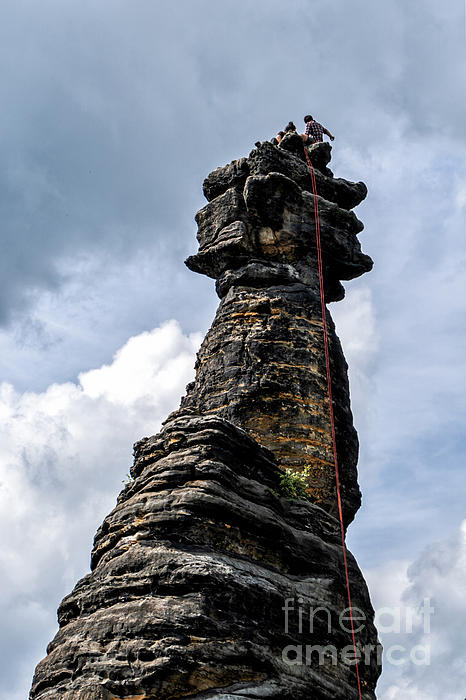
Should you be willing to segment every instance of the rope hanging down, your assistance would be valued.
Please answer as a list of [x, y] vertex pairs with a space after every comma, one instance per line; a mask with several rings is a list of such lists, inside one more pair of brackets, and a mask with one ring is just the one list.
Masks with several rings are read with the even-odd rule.
[[313, 192], [317, 255], [321, 306], [327, 381], [327, 385], [329, 401], [329, 407], [335, 474], [337, 499], [341, 533], [343, 555], [348, 603], [353, 647], [355, 658], [355, 664], [359, 698], [362, 700], [360, 677], [352, 609], [346, 545], [343, 519], [339, 472], [336, 444], [335, 427], [332, 392], [327, 325], [324, 287], [319, 215], [315, 171], [306, 148], [303, 148], [309, 168]]

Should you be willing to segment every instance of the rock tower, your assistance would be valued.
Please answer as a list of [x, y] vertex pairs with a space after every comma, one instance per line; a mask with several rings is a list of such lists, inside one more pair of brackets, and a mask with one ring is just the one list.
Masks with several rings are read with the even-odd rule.
[[[279, 145], [259, 143], [250, 155], [212, 172], [203, 183], [208, 204], [197, 214], [199, 251], [186, 261], [189, 268], [214, 278], [221, 305], [197, 356], [195, 381], [190, 384], [178, 410], [169, 416], [160, 433], [136, 443], [132, 477], [95, 536], [90, 572], [63, 601], [58, 609], [59, 631], [36, 670], [29, 700], [112, 700], [209, 699], [336, 700], [359, 699], [337, 508], [316, 254], [314, 194], [300, 136], [290, 134]], [[345, 296], [341, 283], [371, 270], [372, 260], [362, 253], [357, 237], [363, 226], [351, 210], [366, 197], [366, 185], [335, 178], [328, 168], [331, 146], [320, 142], [309, 149], [317, 184], [326, 301], [338, 301]], [[358, 443], [350, 408], [347, 367], [330, 315], [327, 310], [332, 387], [345, 529], [361, 504], [356, 470]], [[347, 553], [352, 602], [356, 615], [356, 651], [362, 698], [372, 700], [379, 671], [377, 638], [367, 587], [352, 555]], [[297, 498], [284, 498], [283, 474], [306, 473], [305, 491]]]

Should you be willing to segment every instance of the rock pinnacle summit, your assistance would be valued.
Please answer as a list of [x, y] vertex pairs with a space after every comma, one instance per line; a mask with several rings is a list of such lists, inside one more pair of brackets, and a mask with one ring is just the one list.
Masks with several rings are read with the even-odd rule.
[[[185, 262], [191, 270], [214, 278], [221, 305], [197, 355], [195, 380], [187, 388], [179, 409], [169, 416], [158, 434], [135, 443], [131, 478], [95, 536], [90, 572], [61, 603], [58, 610], [59, 630], [36, 669], [29, 700], [235, 700], [239, 699], [300, 700], [374, 700], [380, 653], [368, 590], [354, 557], [347, 552], [352, 607], [357, 618], [354, 645], [348, 621], [348, 604], [338, 510], [320, 300], [313, 187], [300, 136], [289, 133], [278, 146], [259, 142], [250, 154], [212, 172], [203, 183], [207, 204], [197, 215], [199, 251]], [[364, 227], [352, 210], [368, 194], [364, 184], [335, 178], [329, 168], [331, 145], [319, 142], [308, 149], [315, 174], [322, 246], [323, 281], [327, 303], [344, 298], [342, 283], [371, 270], [372, 260], [363, 253], [357, 236]], [[357, 478], [358, 442], [350, 407], [347, 367], [330, 313], [326, 309], [333, 402], [344, 529], [352, 522], [362, 501]], [[283, 487], [285, 479], [300, 478], [301, 490], [291, 499]]]

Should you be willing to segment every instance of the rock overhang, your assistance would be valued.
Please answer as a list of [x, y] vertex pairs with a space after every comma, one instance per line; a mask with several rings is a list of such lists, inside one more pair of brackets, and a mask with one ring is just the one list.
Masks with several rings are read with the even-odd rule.
[[[304, 283], [316, 285], [317, 264], [314, 198], [312, 194], [301, 188], [292, 178], [277, 172], [271, 172], [265, 175], [247, 175], [242, 190], [230, 187], [206, 205], [197, 215], [199, 252], [186, 260], [187, 266], [192, 270], [217, 279], [228, 277], [228, 272], [250, 267], [252, 262], [262, 261], [262, 270], [268, 263], [274, 277], [278, 276], [269, 263], [294, 266], [297, 278]], [[357, 235], [363, 230], [363, 225], [352, 211], [340, 207], [333, 202], [318, 196], [319, 215], [323, 262], [328, 302], [341, 298], [341, 286], [338, 281], [353, 279], [372, 269], [372, 259], [363, 253]]]

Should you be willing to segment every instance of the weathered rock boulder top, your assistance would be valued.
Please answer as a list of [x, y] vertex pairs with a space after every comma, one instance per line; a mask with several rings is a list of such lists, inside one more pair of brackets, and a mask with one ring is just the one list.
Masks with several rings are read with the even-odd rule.
[[[269, 142], [259, 143], [247, 158], [241, 158], [215, 170], [205, 179], [203, 189], [209, 203], [197, 213], [199, 252], [187, 259], [186, 264], [192, 270], [217, 279], [217, 291], [221, 299], [232, 285], [266, 287], [276, 284], [304, 284], [318, 289], [314, 206], [311, 175], [305, 158], [303, 143], [299, 135], [290, 133], [276, 146]], [[315, 171], [321, 237], [326, 301], [336, 301], [344, 297], [344, 291], [340, 281], [352, 279], [370, 270], [373, 264], [371, 258], [362, 252], [357, 236], [363, 229], [363, 224], [351, 210], [366, 197], [367, 189], [363, 183], [334, 178], [328, 167], [332, 147], [327, 143], [317, 143], [307, 149]]]

